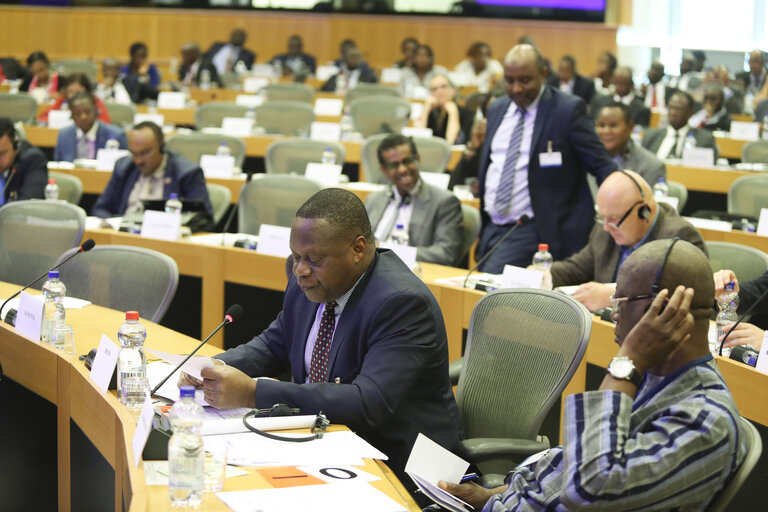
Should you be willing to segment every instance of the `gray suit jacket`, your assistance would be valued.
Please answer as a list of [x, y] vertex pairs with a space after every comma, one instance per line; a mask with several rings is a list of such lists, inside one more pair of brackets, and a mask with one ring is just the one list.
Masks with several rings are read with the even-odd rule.
[[629, 152], [625, 157], [624, 168], [635, 171], [642, 176], [651, 187], [657, 182], [659, 178], [666, 178], [666, 168], [664, 162], [653, 153], [639, 145], [630, 141], [629, 146]]
[[[645, 131], [642, 142], [642, 146], [650, 151], [654, 154], [656, 154], [663, 141], [666, 136], [667, 128], [653, 128]], [[691, 128], [689, 132], [693, 134], [696, 146], [697, 147], [710, 148], [714, 149], [716, 160], [719, 156], [719, 149], [716, 144], [714, 137], [710, 131], [695, 128]]]
[[[428, 184], [422, 180], [419, 193], [412, 197], [413, 208], [408, 229], [411, 246], [417, 247], [417, 261], [447, 265], [451, 266], [457, 264], [463, 235], [463, 219], [460, 202], [457, 197], [450, 192]], [[372, 227], [375, 231], [392, 196], [392, 191], [390, 187], [367, 196], [365, 203]]]
[[[577, 285], [592, 281], [604, 283], [615, 282], [621, 253], [621, 249], [614, 241], [610, 234], [604, 230], [602, 225], [596, 224], [590, 233], [589, 242], [582, 250], [563, 261], [555, 262], [551, 269], [553, 285], [558, 286]], [[706, 248], [699, 232], [688, 222], [677, 214], [676, 210], [666, 203], [659, 203], [659, 216], [646, 242], [672, 238], [676, 236], [695, 245], [707, 254]]]

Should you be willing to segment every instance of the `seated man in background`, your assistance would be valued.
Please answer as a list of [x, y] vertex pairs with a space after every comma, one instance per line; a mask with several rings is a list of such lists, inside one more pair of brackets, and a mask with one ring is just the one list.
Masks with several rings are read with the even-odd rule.
[[202, 56], [199, 44], [195, 42], [188, 42], [181, 46], [181, 52], [182, 58], [178, 78], [182, 85], [188, 87], [199, 86], [201, 74], [207, 71], [209, 86], [215, 85], [219, 87], [223, 87], [222, 83], [216, 68], [211, 61]]
[[95, 95], [103, 101], [107, 101], [129, 105], [133, 103], [131, 95], [121, 77], [120, 66], [116, 59], [112, 58], [106, 58], [102, 64], [102, 81], [97, 84]]
[[105, 148], [107, 141], [113, 138], [118, 142], [120, 149], [128, 149], [128, 140], [123, 130], [116, 126], [98, 121], [96, 115], [96, 105], [93, 95], [86, 93], [78, 93], [68, 102], [74, 124], [59, 130], [56, 145], [54, 151], [54, 161], [67, 161], [71, 162], [77, 159], [95, 159], [99, 149]]
[[630, 117], [634, 124], [641, 126], [648, 126], [650, 123], [650, 109], [644, 105], [643, 100], [635, 93], [632, 71], [629, 67], [624, 66], [617, 68], [613, 76], [614, 91], [614, 95], [596, 95], [590, 105], [591, 117], [596, 118], [602, 107], [609, 103], [614, 102], [623, 103], [629, 109]]
[[410, 245], [417, 248], [417, 260], [451, 266], [458, 263], [463, 231], [463, 219], [460, 202], [455, 195], [424, 182], [419, 176], [420, 157], [413, 139], [399, 134], [391, 134], [382, 141], [377, 149], [381, 171], [393, 185], [366, 197], [366, 207], [377, 242], [389, 242], [395, 226], [401, 224], [408, 229]]
[[42, 151], [23, 140], [19, 140], [16, 130], [11, 120], [0, 116], [0, 191], [0, 205], [16, 200], [35, 199], [43, 199], [45, 187], [48, 181], [47, 159]]
[[707, 336], [712, 308], [713, 285], [708, 259], [699, 249], [684, 241], [654, 241], [643, 246], [629, 257], [620, 272], [616, 290], [615, 335], [620, 348], [598, 390], [571, 395], [564, 400], [563, 445], [543, 452], [507, 474], [504, 486], [488, 490], [476, 484], [451, 484], [440, 482], [441, 487], [472, 505], [477, 510], [496, 511], [550, 510], [560, 512], [571, 510], [706, 510], [743, 461], [746, 450], [738, 431], [739, 412], [708, 348]]
[[378, 79], [375, 73], [367, 66], [363, 60], [361, 51], [355, 46], [347, 46], [344, 50], [344, 59], [338, 74], [331, 76], [321, 87], [321, 91], [336, 91], [340, 89], [338, 80], [339, 76], [343, 76], [345, 80], [345, 86], [341, 92], [344, 93], [349, 89], [356, 87], [359, 83], [377, 83]]
[[694, 99], [689, 93], [678, 91], [671, 95], [667, 106], [669, 126], [665, 128], [655, 128], [646, 130], [643, 137], [642, 146], [654, 153], [662, 160], [682, 158], [683, 149], [689, 143], [696, 147], [713, 148], [715, 152], [715, 159], [718, 155], [718, 150], [713, 135], [708, 131], [689, 127], [688, 123], [693, 113], [694, 105]]
[[580, 251], [563, 261], [555, 262], [551, 269], [553, 286], [580, 285], [572, 296], [592, 311], [602, 310], [611, 304], [610, 298], [614, 291], [613, 287], [605, 284], [614, 282], [623, 264], [629, 255], [643, 245], [654, 240], [678, 237], [693, 244], [706, 254], [706, 249], [700, 234], [692, 225], [678, 215], [673, 207], [665, 203], [657, 204], [650, 187], [641, 176], [631, 171], [617, 171], [608, 176], [598, 190], [597, 199], [598, 214], [587, 245]]
[[[66, 77], [66, 84], [63, 92], [54, 103], [38, 116], [38, 120], [47, 122], [48, 118], [48, 113], [53, 110], [61, 110], [64, 105], [69, 109], [69, 102], [77, 93], [86, 93], [93, 96], [93, 86], [88, 76], [83, 73], [74, 73]], [[99, 97], [94, 97], [94, 102], [98, 119], [106, 123], [111, 123], [111, 118], [104, 102]]]
[[165, 149], [164, 138], [161, 128], [152, 122], [146, 121], [136, 125], [129, 135], [129, 149], [132, 156], [119, 159], [115, 164], [115, 168], [105, 189], [94, 204], [92, 215], [105, 218], [143, 211], [143, 199], [167, 199], [171, 193], [176, 193], [181, 200], [196, 200], [205, 202], [209, 218], [213, 217], [212, 210], [203, 173], [198, 164], [189, 161], [177, 154]]
[[287, 53], [276, 55], [270, 60], [270, 64], [280, 64], [284, 76], [291, 76], [295, 77], [300, 76], [314, 75], [316, 68], [316, 60], [314, 56], [303, 52], [303, 39], [298, 35], [291, 35], [288, 40]]
[[[756, 302], [768, 287], [768, 272], [750, 281], [740, 284], [733, 270], [724, 269], [714, 273], [715, 297], [724, 291], [725, 285], [731, 282], [735, 282], [735, 289], [739, 296], [739, 304], [737, 313], [741, 315]], [[766, 331], [760, 327], [751, 323], [741, 322], [731, 333], [723, 345], [724, 349], [740, 345], [748, 345], [759, 351], [761, 348]], [[768, 300], [763, 299], [762, 303], [755, 307], [750, 315], [765, 315], [768, 311]], [[722, 343], [722, 337], [717, 343]]]
[[467, 58], [457, 65], [454, 72], [462, 75], [466, 81], [465, 85], [477, 87], [480, 92], [486, 92], [492, 90], [495, 86], [503, 77], [503, 68], [500, 62], [492, 57], [490, 46], [484, 42], [475, 42], [469, 48], [467, 52]]
[[650, 109], [664, 109], [666, 104], [666, 99], [672, 92], [663, 79], [665, 76], [665, 69], [664, 64], [660, 61], [654, 59], [647, 73], [648, 80], [648, 84], [643, 84], [641, 90], [643, 97], [644, 105]]
[[611, 102], [601, 108], [597, 115], [597, 119], [595, 125], [596, 133], [620, 169], [631, 169], [640, 175], [649, 184], [655, 184], [659, 178], [666, 178], [666, 166], [656, 155], [632, 141], [632, 135], [635, 124], [632, 119], [630, 111], [626, 104], [615, 102]]
[[699, 128], [710, 131], [720, 130], [725, 131], [730, 131], [730, 127], [732, 120], [724, 105], [725, 101], [724, 89], [719, 84], [710, 83], [704, 87], [704, 95], [702, 109], [690, 117], [688, 125], [693, 128]]
[[576, 61], [571, 55], [565, 55], [561, 59], [558, 65], [557, 73], [551, 75], [549, 81], [551, 85], [561, 91], [581, 97], [588, 105], [595, 94], [595, 86], [593, 80], [580, 74], [576, 70]]
[[241, 29], [233, 29], [227, 43], [221, 42], [214, 42], [204, 55], [207, 59], [212, 61], [220, 76], [226, 72], [231, 72], [235, 70], [237, 63], [242, 61], [247, 69], [251, 69], [256, 60], [256, 54], [243, 46], [248, 38], [246, 32]]

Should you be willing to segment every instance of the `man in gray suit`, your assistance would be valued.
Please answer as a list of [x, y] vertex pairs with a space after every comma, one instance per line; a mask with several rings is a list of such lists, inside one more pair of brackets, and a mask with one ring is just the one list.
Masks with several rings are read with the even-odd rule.
[[454, 265], [465, 255], [459, 254], [463, 230], [463, 220], [460, 202], [452, 193], [426, 183], [419, 176], [420, 159], [413, 139], [399, 134], [391, 134], [380, 143], [377, 152], [382, 173], [392, 182], [392, 186], [367, 196], [365, 205], [378, 243], [390, 241], [393, 229], [398, 225], [408, 226], [409, 245], [417, 247], [417, 261]]
[[654, 184], [661, 178], [666, 178], [666, 166], [657, 156], [641, 146], [635, 144], [631, 137], [635, 125], [629, 107], [621, 102], [612, 102], [600, 108], [595, 126], [596, 133], [620, 169], [631, 169], [644, 178], [647, 183]]
[[692, 225], [677, 215], [676, 209], [665, 203], [659, 204], [654, 199], [651, 188], [640, 175], [632, 171], [617, 171], [608, 176], [598, 190], [596, 223], [590, 235], [588, 244], [580, 251], [563, 261], [555, 262], [551, 269], [553, 286], [580, 285], [572, 295], [593, 312], [609, 306], [614, 287], [603, 283], [613, 283], [623, 262], [637, 248], [650, 241], [678, 237], [695, 245], [706, 254], [706, 249], [700, 234]]
[[668, 116], [669, 126], [665, 128], [658, 128], [647, 130], [644, 135], [642, 142], [642, 146], [654, 153], [662, 160], [670, 158], [682, 158], [683, 149], [687, 144], [692, 143], [696, 147], [713, 148], [717, 159], [719, 153], [714, 137], [710, 131], [694, 128], [689, 128], [688, 123], [694, 111], [694, 100], [690, 94], [678, 90], [670, 98], [668, 104]]

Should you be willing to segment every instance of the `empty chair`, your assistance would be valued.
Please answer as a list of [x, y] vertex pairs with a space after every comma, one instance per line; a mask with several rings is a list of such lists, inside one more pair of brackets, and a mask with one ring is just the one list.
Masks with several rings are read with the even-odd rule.
[[213, 222], [214, 226], [218, 225], [225, 214], [231, 202], [232, 193], [226, 186], [210, 183], [206, 183], [206, 186], [213, 211]]
[[314, 110], [311, 104], [302, 102], [292, 101], [269, 101], [255, 109], [257, 126], [263, 128], [267, 134], [275, 134], [295, 136], [307, 135], [315, 118]]
[[112, 102], [105, 102], [108, 111], [113, 124], [124, 127], [132, 126], [134, 122], [134, 117], [137, 112], [136, 106], [132, 104], [130, 105]]
[[678, 204], [677, 208], [678, 214], [682, 212], [685, 205], [687, 203], [688, 193], [687, 189], [684, 184], [674, 181], [666, 181], [669, 189], [669, 196], [678, 198]]
[[91, 83], [97, 83], [98, 64], [94, 61], [83, 59], [60, 59], [52, 63], [52, 69], [59, 72], [63, 76], [67, 76], [73, 73], [85, 73], [91, 81]]
[[338, 143], [299, 138], [274, 141], [268, 146], [265, 157], [266, 173], [288, 174], [293, 173], [303, 175], [306, 169], [306, 164], [314, 162], [321, 162], [322, 155], [326, 148], [330, 148], [336, 156], [336, 164], [343, 165], [346, 156], [345, 147]]
[[727, 198], [727, 209], [729, 214], [743, 215], [756, 218], [759, 218], [761, 208], [768, 206], [768, 176], [758, 175], [753, 176], [744, 176], [735, 180], [731, 185], [728, 191]]
[[180, 154], [189, 160], [193, 162], [199, 163], [202, 155], [215, 155], [222, 142], [227, 144], [230, 150], [231, 154], [235, 159], [235, 166], [242, 168], [246, 154], [246, 146], [244, 141], [240, 138], [222, 134], [193, 132], [191, 133], [173, 135], [166, 140], [166, 145], [167, 149]]
[[85, 227], [86, 212], [78, 206], [62, 201], [26, 200], [8, 203], [0, 208], [0, 280], [21, 285], [25, 284], [50, 268], [56, 263], [63, 252], [78, 245], [82, 238]]
[[49, 178], [54, 178], [59, 188], [59, 199], [73, 204], [78, 205], [82, 197], [83, 191], [83, 185], [81, 180], [76, 176], [49, 170], [48, 174]]
[[[420, 171], [441, 173], [445, 171], [451, 156], [451, 147], [444, 139], [436, 137], [427, 138], [413, 137], [421, 160]], [[381, 174], [377, 151], [378, 146], [388, 134], [377, 134], [366, 138], [361, 148], [361, 160], [365, 181], [373, 183], [387, 183], [386, 178]]]
[[266, 224], [290, 227], [294, 221], [296, 212], [303, 203], [323, 187], [316, 182], [308, 179], [303, 176], [274, 174], [255, 177], [252, 181], [244, 186], [240, 194], [238, 213], [238, 232], [258, 235], [260, 224]]
[[[74, 258], [60, 269], [61, 279], [67, 287], [67, 295], [87, 300], [98, 305], [122, 311], [139, 311], [140, 317], [158, 323], [162, 318], [175, 294], [178, 283], [178, 268], [176, 262], [168, 256], [156, 251], [140, 247], [116, 245], [97, 245], [93, 249]], [[78, 249], [72, 249], [61, 255], [60, 262]]]
[[402, 96], [396, 87], [376, 84], [362, 83], [347, 91], [345, 98], [345, 103], [349, 104], [351, 102], [359, 98], [373, 96], [378, 97], [385, 96], [399, 98]]
[[0, 93], [0, 112], [3, 117], [8, 117], [12, 122], [33, 123], [37, 114], [38, 105], [35, 99], [31, 96], [20, 94]]
[[459, 261], [466, 257], [473, 244], [479, 235], [482, 221], [480, 211], [476, 207], [462, 203], [461, 205], [463, 220], [463, 229], [462, 242], [459, 255]]
[[739, 282], [744, 282], [752, 280], [764, 274], [768, 269], [768, 254], [765, 253], [755, 248], [735, 243], [711, 241], [704, 241], [709, 255], [710, 263], [713, 272], [723, 269], [729, 269], [734, 272]]
[[375, 134], [384, 133], [400, 132], [402, 128], [408, 125], [411, 107], [410, 102], [402, 98], [379, 96], [357, 98], [349, 104], [349, 108], [355, 131], [360, 132], [364, 138]]
[[294, 101], [312, 104], [314, 100], [314, 91], [309, 85], [302, 83], [276, 83], [267, 85], [263, 89], [267, 101]]
[[232, 102], [207, 102], [198, 106], [195, 112], [195, 123], [198, 129], [208, 127], [221, 127], [222, 121], [225, 117], [236, 117], [241, 118], [245, 117], [248, 107], [242, 106]]
[[745, 482], [756, 465], [762, 452], [762, 440], [760, 434], [752, 423], [743, 417], [739, 417], [739, 438], [743, 441], [746, 446], [746, 454], [744, 460], [730, 480], [718, 494], [708, 508], [706, 512], [724, 512], [728, 509], [728, 505]]
[[[238, 73], [234, 72], [224, 72], [219, 75], [221, 82], [223, 87], [227, 89], [240, 90], [241, 88], [241, 82], [242, 78]], [[212, 85], [216, 85], [215, 83]]]
[[747, 142], [742, 148], [741, 161], [747, 163], [764, 163], [768, 164], [768, 141], [761, 140]]

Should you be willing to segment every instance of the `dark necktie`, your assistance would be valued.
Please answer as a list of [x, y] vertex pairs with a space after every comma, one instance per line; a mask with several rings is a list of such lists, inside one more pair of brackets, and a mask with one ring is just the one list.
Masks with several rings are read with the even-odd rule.
[[526, 110], [522, 107], [518, 107], [517, 111], [519, 118], [510, 138], [510, 142], [506, 152], [506, 156], [499, 182], [494, 203], [494, 208], [501, 213], [505, 213], [509, 210], [514, 186], [516, 168], [520, 153], [520, 149], [523, 135]]
[[676, 158], [679, 156], [677, 152], [677, 148], [679, 140], [679, 132], [675, 132], [674, 142], [672, 147], [669, 152], [667, 156], [667, 158]]
[[332, 301], [325, 304], [325, 308], [322, 316], [320, 326], [314, 347], [312, 353], [309, 376], [309, 383], [324, 382], [327, 380], [328, 364], [329, 355], [335, 326], [335, 312], [336, 302]]
[[[391, 218], [388, 223], [387, 228], [383, 235], [383, 240], [387, 240], [390, 236], [392, 231], [396, 224], [399, 216], [399, 211], [402, 206], [410, 204], [410, 195], [406, 193], [401, 197], [400, 201], [396, 203], [394, 215]], [[391, 200], [395, 201], [394, 191], [391, 195]]]

